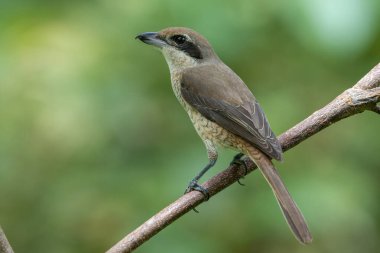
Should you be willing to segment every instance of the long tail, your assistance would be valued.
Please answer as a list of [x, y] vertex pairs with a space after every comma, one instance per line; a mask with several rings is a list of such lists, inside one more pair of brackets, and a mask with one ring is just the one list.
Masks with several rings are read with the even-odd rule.
[[248, 156], [254, 161], [271, 187], [282, 211], [285, 218], [289, 226], [293, 232], [295, 236], [300, 242], [304, 244], [311, 243], [312, 239], [312, 236], [309, 230], [306, 222], [301, 212], [292, 198], [289, 193], [287, 189], [281, 179], [276, 169], [268, 157], [256, 149], [252, 147], [248, 152]]

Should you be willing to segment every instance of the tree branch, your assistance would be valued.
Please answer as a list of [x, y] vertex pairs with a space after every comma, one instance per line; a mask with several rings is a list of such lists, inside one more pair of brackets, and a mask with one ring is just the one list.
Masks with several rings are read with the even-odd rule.
[[1, 227], [0, 225], [0, 253], [14, 253], [6, 237], [4, 232]]
[[380, 114], [380, 106], [378, 105], [372, 108], [373, 113], [374, 112], [378, 114]]
[[[376, 105], [380, 100], [380, 62], [367, 74], [351, 88], [346, 90], [323, 108], [315, 112], [307, 118], [278, 137], [284, 151], [288, 150], [295, 146], [306, 139], [334, 123], [347, 117], [369, 110], [380, 113], [379, 106]], [[167, 226], [189, 211], [197, 206], [204, 201], [204, 196], [196, 190], [181, 197], [152, 217], [124, 238], [110, 249], [106, 253], [124, 253], [131, 252]], [[233, 165], [205, 182], [202, 186], [208, 190], [211, 197], [235, 182], [244, 175], [244, 169]], [[256, 169], [256, 165], [249, 159], [245, 158], [249, 173]]]

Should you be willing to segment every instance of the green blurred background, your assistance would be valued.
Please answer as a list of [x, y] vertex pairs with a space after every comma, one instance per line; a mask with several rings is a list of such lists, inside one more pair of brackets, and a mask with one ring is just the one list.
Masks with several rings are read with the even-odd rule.
[[[181, 195], [190, 179], [207, 163], [206, 153], [187, 116], [172, 94], [168, 68], [161, 53], [133, 39], [139, 32], [156, 31], [169, 26], [188, 26], [208, 37], [221, 58], [244, 79], [262, 105], [276, 134], [280, 134], [323, 106], [366, 74], [380, 60], [380, 2], [376, 0], [263, 1], [241, 0], [236, 1], [114, 0], [85, 1], [3, 0], [0, 5], [0, 222], [16, 252], [103, 252], [152, 215]], [[191, 212], [154, 237], [135, 252], [219, 252], [376, 252], [380, 246], [380, 194], [379, 115], [366, 112], [337, 123], [286, 153], [284, 162], [277, 165], [288, 187], [307, 219], [314, 236], [314, 243], [307, 247], [299, 245], [289, 230], [267, 184], [257, 172], [244, 178], [245, 188], [236, 184], [198, 208], [201, 214]], [[227, 166], [234, 153], [230, 151], [221, 151], [218, 163], [204, 178], [210, 177]]]

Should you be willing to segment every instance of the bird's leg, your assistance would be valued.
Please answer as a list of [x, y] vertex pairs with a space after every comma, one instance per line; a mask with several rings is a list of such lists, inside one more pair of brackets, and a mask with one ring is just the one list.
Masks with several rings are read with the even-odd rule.
[[187, 193], [194, 190], [201, 192], [205, 197], [207, 201], [210, 197], [208, 191], [200, 185], [198, 184], [198, 180], [212, 167], [213, 167], [216, 162], [216, 160], [210, 160], [208, 164], [200, 171], [200, 173], [195, 176], [190, 182], [185, 192], [186, 193]]
[[208, 200], [210, 196], [208, 191], [200, 185], [198, 184], [198, 180], [211, 168], [214, 166], [217, 160], [218, 155], [215, 147], [211, 141], [205, 140], [205, 144], [207, 149], [208, 154], [209, 162], [190, 182], [186, 190], [185, 189], [185, 194], [194, 190], [201, 192], [204, 196], [206, 201]]
[[[233, 160], [231, 161], [230, 165], [236, 165], [240, 166], [243, 165], [245, 169], [244, 176], [242, 176], [243, 179], [246, 174], [247, 176], [248, 170], [248, 168], [245, 162], [242, 160], [240, 159], [245, 155], [242, 153], [238, 153], [238, 154], [234, 156]], [[244, 184], [240, 182], [240, 178], [237, 182], [241, 185], [244, 186]]]

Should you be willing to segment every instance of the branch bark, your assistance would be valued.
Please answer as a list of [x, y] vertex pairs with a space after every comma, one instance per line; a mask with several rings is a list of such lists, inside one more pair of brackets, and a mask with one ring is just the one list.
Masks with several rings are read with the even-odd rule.
[[[380, 102], [380, 62], [368, 73], [351, 88], [346, 90], [323, 108], [315, 112], [307, 118], [278, 137], [284, 151], [288, 150], [295, 146], [306, 139], [334, 123], [340, 120], [367, 110], [380, 113], [379, 106], [376, 104]], [[124, 253], [131, 252], [167, 226], [197, 206], [204, 201], [204, 197], [200, 192], [193, 191], [181, 197], [155, 215], [129, 234], [106, 252], [109, 253]], [[202, 186], [208, 190], [211, 196], [215, 195], [235, 182], [245, 174], [244, 168], [239, 168], [235, 165], [231, 165], [225, 170], [205, 182]], [[247, 158], [245, 158], [249, 173], [257, 168], [255, 164]]]
[[0, 225], [0, 253], [14, 253], [11, 247], [11, 246], [8, 241], [3, 230], [2, 229]]

